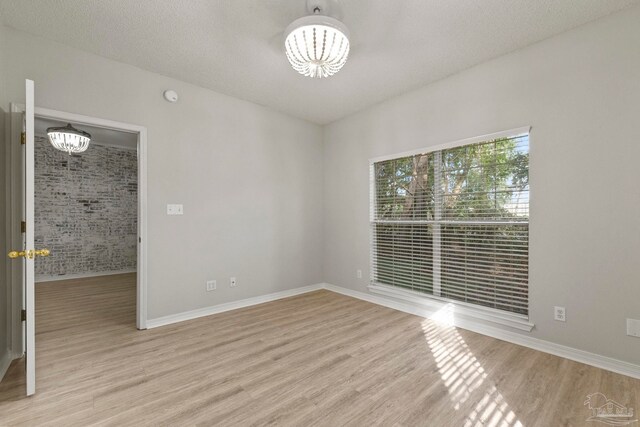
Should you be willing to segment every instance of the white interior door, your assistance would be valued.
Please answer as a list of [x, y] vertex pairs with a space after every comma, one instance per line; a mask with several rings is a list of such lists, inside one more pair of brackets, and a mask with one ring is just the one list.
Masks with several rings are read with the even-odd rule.
[[23, 149], [22, 156], [23, 161], [22, 174], [22, 189], [23, 243], [23, 248], [15, 248], [9, 253], [9, 257], [14, 259], [14, 262], [21, 262], [23, 271], [22, 280], [23, 310], [22, 314], [24, 338], [25, 372], [26, 378], [26, 395], [33, 395], [35, 391], [35, 267], [35, 257], [40, 256], [47, 256], [50, 252], [46, 249], [35, 250], [34, 245], [34, 109], [34, 82], [26, 79], [25, 88], [26, 94], [23, 127], [21, 139]]

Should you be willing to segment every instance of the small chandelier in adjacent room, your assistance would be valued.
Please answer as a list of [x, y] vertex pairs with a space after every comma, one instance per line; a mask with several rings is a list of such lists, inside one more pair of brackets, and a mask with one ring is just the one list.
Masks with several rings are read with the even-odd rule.
[[76, 129], [70, 123], [65, 126], [63, 127], [51, 127], [47, 129], [48, 138], [52, 146], [61, 151], [68, 152], [70, 155], [76, 153], [84, 152], [88, 147], [92, 136], [87, 132]]
[[307, 0], [307, 8], [312, 15], [300, 18], [291, 23], [286, 30], [285, 48], [287, 57], [292, 67], [302, 75], [319, 78], [328, 77], [338, 72], [346, 63], [350, 49], [349, 32], [345, 25], [337, 19], [325, 14], [329, 2], [320, 0]]

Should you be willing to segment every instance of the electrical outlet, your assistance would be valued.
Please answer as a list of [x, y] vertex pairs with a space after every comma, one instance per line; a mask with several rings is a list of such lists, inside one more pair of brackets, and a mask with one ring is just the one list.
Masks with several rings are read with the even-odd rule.
[[237, 286], [237, 282], [235, 277], [231, 277], [230, 280], [230, 287], [235, 287]]
[[206, 282], [206, 290], [209, 291], [213, 291], [217, 289], [217, 287], [216, 280], [210, 280]]
[[181, 204], [167, 204], [167, 215], [183, 215], [183, 205]]
[[362, 270], [357, 270], [356, 273], [356, 277], [359, 279], [363, 278], [362, 277]]
[[627, 318], [627, 335], [635, 337], [640, 337], [640, 320], [633, 319]]
[[554, 318], [556, 321], [560, 321], [565, 322], [566, 320], [566, 312], [565, 307], [558, 306], [554, 306]]

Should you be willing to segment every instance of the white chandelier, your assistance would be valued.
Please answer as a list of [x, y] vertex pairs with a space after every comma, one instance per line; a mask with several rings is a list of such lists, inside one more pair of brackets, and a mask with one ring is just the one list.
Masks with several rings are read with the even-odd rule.
[[335, 18], [321, 14], [321, 8], [317, 5], [309, 8], [315, 14], [297, 19], [287, 27], [286, 32], [285, 48], [287, 57], [292, 67], [302, 75], [319, 78], [328, 77], [336, 73], [343, 67], [347, 60], [350, 47], [348, 30], [344, 24]]
[[48, 138], [53, 147], [61, 151], [67, 152], [70, 154], [84, 152], [88, 147], [92, 136], [88, 133], [74, 128], [71, 124], [67, 124], [67, 126], [61, 127], [51, 127], [47, 129]]

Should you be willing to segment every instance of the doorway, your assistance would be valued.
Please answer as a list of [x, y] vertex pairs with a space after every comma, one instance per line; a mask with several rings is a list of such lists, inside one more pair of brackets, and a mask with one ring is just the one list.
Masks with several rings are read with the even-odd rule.
[[65, 127], [67, 123], [46, 119], [36, 118], [34, 140], [34, 198], [34, 231], [35, 247], [49, 249], [50, 256], [36, 258], [35, 266], [35, 283], [41, 283], [75, 279], [136, 273], [137, 259], [137, 135], [123, 132], [69, 123], [73, 127], [90, 134], [91, 140], [86, 151], [70, 154], [55, 148], [48, 140], [47, 129]]
[[[42, 349], [50, 347], [47, 343], [60, 334], [71, 340], [85, 332], [91, 324], [98, 337], [98, 329], [120, 327], [126, 329], [135, 327], [136, 299], [136, 275], [138, 236], [137, 217], [138, 176], [137, 169], [137, 134], [35, 117], [34, 127], [34, 247], [48, 249], [49, 255], [35, 258], [36, 346]], [[81, 131], [90, 134], [91, 141], [85, 151], [71, 154], [55, 148], [46, 136], [49, 128], [65, 128], [68, 124]], [[40, 350], [40, 362], [56, 358], [56, 354]]]
[[33, 103], [33, 81], [26, 80], [26, 105], [11, 104], [7, 150], [7, 175], [9, 179], [7, 186], [7, 225], [8, 241], [13, 249], [24, 248], [25, 252], [11, 252], [8, 257], [23, 256], [24, 262], [13, 261], [7, 275], [9, 283], [7, 301], [9, 317], [7, 331], [9, 335], [8, 350], [13, 360], [25, 356], [26, 362], [21, 362], [23, 372], [26, 366], [26, 384], [27, 396], [35, 392], [35, 350], [33, 285], [34, 281], [34, 258], [32, 254], [40, 255], [40, 251], [26, 250], [34, 247], [34, 191], [33, 187], [34, 175], [34, 119], [69, 123], [93, 128], [97, 130], [121, 132], [133, 137], [137, 156], [137, 231], [136, 268], [131, 281], [135, 283], [135, 323], [137, 329], [146, 329], [147, 310], [146, 298], [146, 237], [147, 233], [146, 220], [146, 127], [76, 114], [35, 107]]
[[[105, 273], [125, 274], [135, 270], [136, 288], [136, 329], [146, 329], [147, 310], [146, 295], [146, 196], [147, 192], [146, 171], [146, 128], [140, 126], [76, 114], [35, 107], [35, 140], [42, 138], [48, 126], [71, 123], [93, 133], [94, 153], [99, 150], [103, 156], [116, 153], [122, 157], [128, 157], [127, 150], [135, 154], [136, 183], [135, 194], [135, 207], [136, 213], [134, 238], [136, 246], [134, 263], [124, 257], [132, 257], [130, 251], [126, 254], [118, 253], [119, 262], [111, 263], [107, 260], [100, 262], [98, 253], [91, 257], [94, 266], [93, 273], [84, 268], [76, 262], [76, 268], [69, 270], [66, 278], [86, 277], [90, 275], [101, 276]], [[49, 266], [49, 270], [36, 270], [36, 281], [52, 280], [62, 270]], [[96, 200], [80, 199], [88, 212], [92, 212], [92, 202], [100, 202]], [[36, 153], [41, 146], [36, 140]], [[92, 250], [90, 244], [83, 250]], [[35, 233], [39, 233], [37, 223]], [[83, 256], [82, 252], [74, 255]], [[101, 162], [100, 158], [94, 161]], [[117, 251], [119, 248], [110, 248]], [[126, 240], [126, 235], [121, 236]]]

